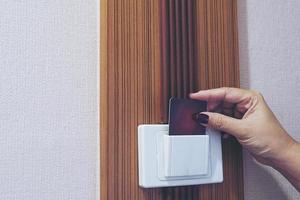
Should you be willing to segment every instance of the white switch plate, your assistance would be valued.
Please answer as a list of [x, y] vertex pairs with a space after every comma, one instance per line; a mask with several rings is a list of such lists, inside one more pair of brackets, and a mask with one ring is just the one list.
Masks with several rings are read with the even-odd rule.
[[181, 135], [171, 136], [167, 134], [163, 135], [157, 132], [157, 140], [158, 144], [156, 149], [157, 153], [160, 158], [158, 160], [159, 166], [158, 170], [165, 172], [158, 177], [161, 179], [176, 179], [186, 179], [188, 175], [190, 178], [200, 176], [205, 176], [209, 175], [209, 135]]
[[[165, 166], [165, 156], [166, 146], [165, 142], [171, 142], [174, 144], [181, 144], [178, 138], [174, 142], [172, 137], [183, 137], [181, 136], [168, 136], [168, 125], [148, 124], [146, 125], [139, 125], [138, 130], [138, 153], [139, 175], [139, 186], [146, 188], [180, 186], [205, 184], [218, 183], [223, 182], [223, 168], [222, 157], [221, 136], [217, 131], [207, 128], [206, 134], [209, 138], [209, 146], [208, 150], [203, 149], [204, 151], [208, 151], [208, 170], [203, 169], [195, 170], [192, 165], [196, 166], [200, 163], [194, 160], [188, 160], [191, 158], [195, 158], [195, 154], [187, 158], [186, 162], [181, 163], [182, 162], [171, 161], [177, 165], [175, 165], [176, 169], [175, 172], [181, 176], [175, 176], [169, 177], [165, 175], [168, 174], [169, 166]], [[200, 174], [188, 174], [182, 174], [183, 167], [188, 167], [193, 173], [200, 172]], [[189, 143], [195, 147], [195, 141], [185, 137], [187, 143]], [[205, 153], [199, 155], [200, 162], [204, 162], [204, 157]], [[174, 159], [174, 157], [168, 157], [168, 159]], [[183, 166], [177, 166], [179, 162]], [[181, 155], [181, 161], [184, 161], [182, 157]], [[192, 148], [188, 148], [190, 152]], [[201, 135], [197, 138], [200, 139]], [[182, 150], [187, 148], [181, 148]]]

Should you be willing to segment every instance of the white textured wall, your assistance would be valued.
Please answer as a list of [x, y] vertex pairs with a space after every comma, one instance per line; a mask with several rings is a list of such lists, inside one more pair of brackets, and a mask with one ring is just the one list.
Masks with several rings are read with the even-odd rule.
[[97, 154], [98, 130], [98, 86], [98, 0], [0, 0], [0, 7], [0, 200], [63, 200], [68, 199], [77, 200], [93, 200], [97, 198], [98, 184], [97, 168], [98, 168]]
[[[289, 133], [300, 141], [300, 1], [296, 0], [290, 0], [286, 1], [278, 0], [238, 0], [239, 35], [240, 49], [241, 83], [242, 87], [247, 87], [259, 90], [264, 94], [266, 100], [270, 106]], [[273, 170], [258, 165], [246, 154], [244, 164], [245, 200], [271, 200], [300, 199], [300, 195], [283, 177]]]

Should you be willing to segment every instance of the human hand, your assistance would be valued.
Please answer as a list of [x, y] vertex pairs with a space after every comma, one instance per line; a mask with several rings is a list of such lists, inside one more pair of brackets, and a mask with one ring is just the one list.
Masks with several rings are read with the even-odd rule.
[[190, 94], [191, 99], [204, 100], [208, 102], [208, 111], [214, 111], [218, 110], [225, 114], [231, 111], [233, 111], [234, 118], [215, 112], [203, 112], [198, 115], [201, 124], [223, 131], [236, 137], [240, 144], [244, 147], [261, 163], [273, 166], [273, 163], [281, 162], [290, 154], [293, 148], [297, 143], [294, 139], [290, 137], [281, 125], [266, 103], [262, 95], [256, 91], [233, 88], [216, 88], [218, 89], [205, 90]]

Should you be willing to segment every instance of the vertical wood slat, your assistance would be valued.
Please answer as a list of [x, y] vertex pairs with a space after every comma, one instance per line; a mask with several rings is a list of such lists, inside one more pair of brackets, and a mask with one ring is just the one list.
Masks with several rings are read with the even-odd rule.
[[167, 75], [163, 75], [162, 84], [162, 89], [161, 93], [163, 97], [162, 121], [166, 123], [168, 120], [168, 104], [166, 103], [171, 97], [188, 98], [189, 93], [196, 91], [198, 81], [197, 80], [197, 71], [198, 66], [196, 56], [195, 17], [196, 19], [195, 10], [195, 0], [181, 0], [177, 1], [171, 0], [161, 0], [161, 17], [162, 25], [161, 23], [162, 53], [162, 73], [169, 73], [169, 79]]
[[188, 93], [196, 90], [222, 86], [238, 86], [239, 82], [238, 61], [238, 52], [236, 20], [236, 0], [155, 0], [151, 1], [143, 0], [101, 0], [101, 56], [100, 65], [101, 85], [100, 96], [101, 113], [100, 120], [101, 196], [101, 200], [126, 199], [134, 200], [185, 199], [203, 199], [228, 200], [243, 199], [242, 161], [240, 148], [236, 141], [231, 139], [223, 141], [224, 171], [224, 184], [156, 189], [142, 189], [138, 187], [137, 150], [137, 125], [143, 123], [152, 123], [167, 122], [167, 99], [171, 96], [187, 97]]
[[108, 156], [107, 152], [108, 144], [106, 143], [108, 135], [108, 131], [107, 106], [108, 95], [107, 90], [107, 81], [108, 77], [107, 70], [107, 63], [108, 63], [107, 59], [108, 49], [107, 50], [108, 44], [108, 32], [107, 28], [108, 20], [107, 14], [108, 6], [107, 0], [100, 0], [100, 11], [101, 15], [100, 20], [100, 38], [105, 38], [106, 40], [100, 39], [100, 78], [100, 109], [101, 107], [100, 116], [100, 161], [100, 176], [100, 180], [101, 190], [100, 188], [101, 195], [100, 199], [107, 199], [108, 183], [108, 178], [107, 174], [108, 166]]
[[[197, 30], [197, 42], [199, 69], [199, 77], [198, 81], [199, 89], [205, 89], [225, 86], [234, 87], [239, 87], [239, 77], [237, 31], [236, 0], [196, 0]], [[235, 139], [231, 138], [222, 140], [223, 152], [224, 181], [223, 183], [210, 186], [200, 186], [198, 191], [200, 196], [204, 199], [244, 199], [243, 188], [243, 174], [242, 151], [240, 146]]]
[[160, 123], [160, 109], [161, 103], [160, 93], [161, 89], [160, 52], [160, 7], [157, 1], [151, 1], [129, 0], [122, 1], [118, 0], [101, 0], [101, 49], [100, 62], [101, 72], [100, 85], [101, 91], [100, 103], [101, 107], [100, 126], [100, 143], [101, 187], [100, 191], [101, 199], [158, 199], [160, 193], [160, 189], [153, 189], [145, 191], [138, 187], [137, 150], [137, 125], [143, 123]]

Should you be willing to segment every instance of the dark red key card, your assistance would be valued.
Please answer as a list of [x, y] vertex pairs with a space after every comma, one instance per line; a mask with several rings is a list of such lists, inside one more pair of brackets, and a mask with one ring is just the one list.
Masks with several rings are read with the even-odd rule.
[[169, 102], [169, 135], [200, 135], [205, 134], [205, 127], [200, 124], [195, 120], [195, 116], [197, 113], [202, 112], [207, 110], [207, 102], [198, 100], [187, 99], [171, 98]]

